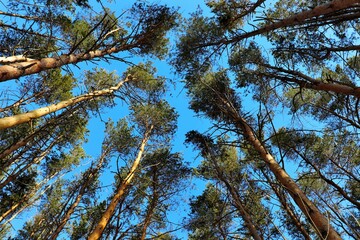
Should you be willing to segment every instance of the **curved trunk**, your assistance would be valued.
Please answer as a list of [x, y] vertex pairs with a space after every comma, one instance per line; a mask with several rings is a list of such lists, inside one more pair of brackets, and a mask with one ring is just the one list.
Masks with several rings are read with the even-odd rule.
[[146, 145], [153, 127], [152, 125], [145, 133], [143, 138], [136, 158], [132, 165], [130, 171], [126, 177], [122, 182], [116, 191], [116, 193], [113, 197], [109, 205], [101, 217], [98, 223], [92, 233], [89, 235], [88, 240], [96, 240], [100, 238], [105, 228], [109, 222], [115, 211], [117, 205], [121, 199], [135, 174], [136, 171], [140, 163]]
[[120, 82], [115, 86], [107, 89], [99, 90], [95, 91], [85, 94], [66, 100], [60, 102], [56, 104], [54, 104], [44, 107], [25, 113], [20, 114], [13, 116], [2, 118], [0, 120], [0, 130], [8, 128], [15, 126], [19, 124], [28, 122], [34, 119], [38, 118], [65, 108], [69, 106], [72, 106], [78, 103], [98, 97], [108, 95], [119, 89], [126, 82], [132, 79], [131, 76], [127, 76], [125, 80]]

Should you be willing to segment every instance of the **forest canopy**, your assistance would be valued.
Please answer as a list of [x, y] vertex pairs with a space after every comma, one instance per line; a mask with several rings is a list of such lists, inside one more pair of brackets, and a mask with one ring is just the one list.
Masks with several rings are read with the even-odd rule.
[[329, 239], [360, 239], [360, 60], [360, 4], [359, 0], [295, 1], [238, 0], [170, 1], [33, 0], [28, 1], [7, 0], [0, 7], [0, 183], [0, 239], [199, 239]]

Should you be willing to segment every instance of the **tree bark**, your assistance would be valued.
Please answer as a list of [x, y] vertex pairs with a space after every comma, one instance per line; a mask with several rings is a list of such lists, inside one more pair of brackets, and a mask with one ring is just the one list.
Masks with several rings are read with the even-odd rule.
[[278, 163], [262, 143], [256, 136], [253, 131], [244, 118], [239, 115], [238, 111], [234, 108], [230, 102], [218, 95], [220, 99], [219, 99], [225, 106], [227, 108], [225, 113], [231, 119], [230, 121], [238, 128], [249, 143], [258, 153], [263, 161], [264, 161], [276, 178], [284, 187], [292, 197], [295, 202], [307, 218], [314, 228], [319, 237], [328, 240], [338, 240], [342, 239], [329, 223], [329, 219], [321, 213], [319, 209], [311, 202], [295, 182]]
[[[87, 53], [74, 54], [64, 55], [57, 57], [44, 58], [39, 60], [30, 60], [28, 59], [24, 62], [20, 62], [7, 65], [0, 66], [0, 82], [18, 78], [24, 76], [38, 73], [45, 70], [56, 68], [66, 65], [71, 64], [75, 64], [84, 61], [102, 57], [122, 51], [128, 50], [136, 46], [140, 43], [136, 43], [118, 47], [113, 47], [108, 49], [91, 51]], [[20, 57], [17, 58], [21, 59]]]
[[194, 47], [203, 47], [224, 44], [226, 45], [235, 43], [245, 39], [269, 32], [280, 28], [284, 28], [299, 25], [304, 24], [306, 20], [307, 20], [329, 14], [339, 10], [345, 9], [354, 6], [355, 4], [359, 4], [359, 0], [334, 0], [332, 2], [317, 6], [313, 9], [301, 12], [292, 16], [271, 24], [268, 24], [256, 30], [246, 33], [242, 34], [231, 39], [223, 39], [217, 42], [200, 45]]
[[144, 135], [136, 158], [132, 165], [130, 171], [126, 177], [122, 182], [118, 188], [116, 192], [109, 205], [103, 214], [95, 228], [91, 234], [89, 235], [88, 240], [96, 240], [100, 238], [105, 228], [109, 222], [115, 211], [117, 205], [121, 199], [135, 174], [136, 171], [140, 163], [146, 145], [151, 133], [153, 126], [149, 126], [151, 127], [146, 131]]
[[8, 128], [15, 126], [19, 124], [28, 122], [32, 120], [57, 111], [67, 107], [88, 100], [101, 96], [108, 95], [119, 89], [126, 82], [132, 80], [130, 74], [126, 79], [120, 82], [116, 86], [106, 89], [98, 90], [85, 94], [66, 100], [59, 102], [60, 103], [50, 105], [46, 107], [39, 108], [35, 110], [25, 113], [20, 114], [13, 116], [2, 118], [0, 120], [0, 130]]
[[[220, 168], [215, 159], [211, 159], [211, 161], [215, 168], [218, 177], [220, 181], [224, 183], [227, 189], [230, 193], [233, 199], [234, 203], [234, 204], [240, 215], [244, 221], [246, 226], [254, 240], [261, 240], [265, 239], [261, 235], [256, 228], [256, 225], [254, 224], [251, 216], [246, 209], [240, 197], [238, 192], [226, 178], [222, 172]], [[212, 151], [209, 149], [207, 149], [207, 151]], [[214, 156], [213, 152], [211, 155]]]
[[266, 163], [277, 179], [287, 190], [292, 197], [295, 202], [314, 227], [317, 234], [322, 238], [329, 240], [340, 240], [341, 238], [337, 232], [333, 228], [329, 223], [329, 219], [321, 213], [319, 209], [310, 201], [305, 194], [281, 166], [277, 162], [274, 158], [257, 138], [251, 128], [243, 118], [239, 116], [236, 116], [235, 123], [238, 128], [241, 129], [244, 135], [248, 141], [254, 148], [259, 154], [265, 163]]
[[147, 229], [150, 224], [153, 213], [159, 199], [159, 195], [157, 191], [157, 186], [156, 186], [158, 181], [157, 174], [156, 166], [154, 167], [152, 167], [151, 171], [153, 172], [152, 183], [153, 188], [153, 192], [152, 197], [149, 204], [148, 205], [146, 215], [143, 226], [142, 231], [141, 238], [139, 239], [144, 240], [145, 240], [146, 234]]
[[90, 169], [90, 171], [87, 175], [86, 177], [86, 181], [81, 185], [79, 192], [75, 200], [71, 205], [66, 212], [64, 216], [60, 221], [60, 223], [50, 238], [51, 240], [55, 240], [58, 236], [74, 212], [76, 207], [78, 206], [89, 185], [93, 180], [95, 175], [99, 172], [107, 155], [109, 152], [109, 148], [107, 148], [102, 154], [97, 165], [94, 169]]
[[278, 187], [272, 182], [270, 178], [264, 170], [260, 170], [273, 190], [278, 198], [280, 203], [287, 214], [292, 220], [297, 229], [303, 236], [305, 240], [311, 240], [311, 238], [309, 234], [302, 225], [301, 221], [300, 220], [293, 210], [289, 205], [285, 196], [283, 192], [279, 189], [281, 187]]

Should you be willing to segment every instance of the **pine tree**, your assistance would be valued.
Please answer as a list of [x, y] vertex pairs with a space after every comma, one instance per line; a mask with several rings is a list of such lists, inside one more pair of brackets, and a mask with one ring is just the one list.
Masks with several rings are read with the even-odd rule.
[[[358, 72], [356, 57], [358, 47], [356, 43], [358, 37], [358, 1], [338, 1], [320, 1], [310, 4], [306, 1], [279, 1], [272, 4], [267, 1], [206, 1], [211, 13], [206, 15], [199, 11], [194, 13], [188, 20], [184, 33], [179, 39], [177, 51], [172, 61], [176, 69], [186, 80], [186, 86], [191, 99], [190, 106], [199, 115], [206, 116], [212, 123], [213, 139], [224, 134], [230, 134], [240, 151], [253, 161], [244, 161], [243, 165], [252, 169], [252, 173], [265, 177], [265, 188], [280, 203], [285, 215], [278, 217], [288, 219], [280, 232], [289, 229], [289, 234], [296, 236], [294, 229], [307, 239], [312, 238], [315, 233], [319, 238], [338, 239], [344, 234], [356, 239], [357, 235], [356, 231], [347, 219], [339, 214], [339, 209], [335, 209], [324, 199], [332, 199], [335, 206], [341, 201], [347, 201], [340, 208], [347, 206], [351, 209], [358, 207], [358, 201], [351, 197], [351, 191], [343, 190], [349, 178], [357, 177], [351, 162], [349, 168], [337, 163], [331, 155], [335, 139], [321, 151], [317, 147], [316, 154], [310, 154], [312, 148], [318, 145], [321, 138], [326, 136], [329, 130], [335, 132], [337, 137], [345, 137], [348, 130], [357, 137], [357, 125], [356, 108], [359, 95], [357, 90]], [[288, 117], [302, 124], [281, 123], [276, 120], [280, 114], [287, 115], [281, 108], [290, 110]], [[301, 140], [293, 134], [283, 140], [282, 124], [286, 133], [296, 133], [309, 138]], [[348, 142], [337, 149], [352, 148], [352, 143]], [[299, 216], [299, 209], [307, 217], [306, 224]], [[248, 95], [252, 95], [252, 109], [249, 105]], [[310, 120], [315, 122], [316, 126], [305, 123]], [[322, 155], [324, 160], [320, 165], [318, 158]], [[296, 170], [291, 169], [288, 174], [289, 165], [293, 165]], [[261, 197], [271, 206], [273, 202]], [[258, 111], [254, 110], [254, 103], [259, 106]], [[335, 190], [339, 197], [331, 196]], [[348, 176], [341, 180], [337, 178], [341, 176]], [[332, 216], [328, 216], [326, 212], [333, 212]], [[326, 152], [325, 158], [320, 152]], [[302, 143], [309, 143], [306, 148]], [[312, 231], [307, 227], [312, 224]], [[347, 173], [339, 173], [349, 169]], [[353, 148], [352, 152], [357, 155]]]

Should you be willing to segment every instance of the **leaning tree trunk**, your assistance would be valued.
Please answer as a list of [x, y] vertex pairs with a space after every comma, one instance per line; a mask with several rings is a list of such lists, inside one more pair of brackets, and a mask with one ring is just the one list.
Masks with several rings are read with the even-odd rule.
[[[246, 33], [242, 34], [230, 39], [225, 39], [212, 43], [204, 44], [203, 46], [217, 45], [224, 44], [233, 44], [242, 40], [250, 38], [259, 35], [264, 34], [277, 29], [289, 27], [303, 24], [309, 20], [313, 20], [316, 18], [326, 15], [330, 15], [330, 14], [343, 9], [349, 8], [359, 3], [359, 0], [334, 0], [332, 2], [317, 6], [315, 8], [305, 11], [299, 13], [287, 18], [283, 19], [271, 24], [267, 24], [260, 28], [256, 30]], [[356, 19], [360, 16], [358, 14], [354, 14], [351, 19]], [[202, 47], [201, 45], [196, 47]]]
[[149, 139], [153, 126], [151, 125], [150, 127], [145, 133], [143, 138], [136, 158], [132, 165], [130, 171], [120, 185], [116, 191], [116, 193], [113, 197], [109, 205], [101, 217], [98, 223], [92, 233], [89, 235], [88, 240], [96, 240], [100, 238], [105, 228], [109, 222], [115, 211], [117, 205], [123, 196], [132, 179], [133, 178], [138, 167], [140, 163], [146, 145]]
[[243, 135], [251, 146], [257, 151], [263, 161], [264, 161], [276, 178], [284, 187], [292, 197], [295, 202], [307, 218], [314, 228], [319, 237], [329, 240], [340, 240], [341, 238], [335, 230], [329, 223], [329, 219], [320, 212], [320, 211], [311, 201], [296, 183], [280, 165], [256, 136], [253, 130], [246, 121], [245, 119], [240, 116], [238, 112], [229, 101], [216, 92], [218, 97], [219, 103], [223, 109], [222, 110], [232, 124], [234, 124], [237, 129], [241, 131]]
[[141, 236], [140, 240], [145, 240], [146, 236], [147, 229], [151, 222], [152, 217], [154, 213], [156, 206], [159, 200], [159, 194], [157, 188], [158, 178], [156, 169], [156, 166], [151, 168], [152, 173], [153, 173], [151, 181], [153, 186], [152, 197], [148, 205], [144, 222], [142, 229]]
[[[258, 231], [257, 227], [254, 223], [252, 217], [247, 210], [243, 202], [240, 197], [238, 192], [231, 183], [223, 174], [216, 160], [211, 158], [211, 162], [214, 166], [216, 171], [217, 176], [220, 181], [224, 183], [232, 198], [233, 198], [234, 204], [236, 208], [243, 220], [247, 229], [252, 237], [256, 240], [262, 240], [264, 239], [262, 235]], [[211, 152], [211, 149], [207, 147], [207, 151], [209, 152], [211, 156], [214, 156], [215, 154]]]
[[[44, 58], [37, 60], [22, 57], [23, 62], [18, 62], [6, 65], [0, 66], [0, 82], [18, 78], [24, 76], [34, 74], [41, 72], [45, 70], [57, 68], [70, 64], [74, 64], [79, 63], [83, 61], [90, 60], [119, 52], [128, 50], [136, 46], [137, 43], [101, 50], [90, 51], [87, 53], [74, 54], [70, 54], [62, 55], [58, 57], [54, 57]], [[5, 64], [12, 61], [5, 61]]]
[[311, 240], [311, 238], [309, 234], [303, 226], [303, 225], [300, 220], [291, 207], [288, 203], [286, 198], [283, 191], [282, 193], [281, 190], [279, 186], [278, 187], [276, 183], [273, 183], [267, 173], [263, 170], [261, 170], [261, 172], [266, 179], [266, 180], [273, 190], [279, 201], [282, 207], [293, 222], [296, 227], [296, 228], [303, 236], [305, 240]]
[[250, 144], [259, 154], [262, 159], [268, 166], [275, 176], [278, 181], [284, 186], [292, 197], [296, 204], [297, 204], [309, 221], [314, 227], [317, 234], [322, 238], [329, 240], [342, 239], [339, 235], [333, 228], [329, 223], [329, 219], [320, 212], [320, 211], [311, 201], [299, 187], [295, 182], [287, 173], [278, 163], [265, 147], [259, 139], [255, 135], [252, 129], [247, 123], [244, 118], [238, 115], [237, 112], [233, 112], [233, 118], [234, 122], [236, 126], [242, 131], [247, 140]]
[[66, 100], [60, 102], [56, 104], [54, 104], [44, 107], [25, 113], [19, 114], [14, 116], [6, 117], [0, 119], [0, 130], [8, 128], [15, 126], [19, 124], [28, 122], [32, 120], [57, 111], [76, 104], [81, 102], [93, 99], [97, 97], [104, 96], [111, 94], [119, 89], [126, 82], [132, 80], [132, 78], [129, 74], [126, 79], [120, 82], [116, 86], [106, 89], [98, 90], [85, 94]]
[[75, 200], [67, 210], [56, 229], [52, 235], [49, 239], [53, 240], [57, 239], [58, 236], [66, 224], [69, 220], [72, 214], [74, 213], [75, 209], [79, 204], [83, 196], [96, 175], [99, 172], [103, 165], [105, 158], [109, 152], [110, 148], [107, 148], [101, 155], [96, 167], [93, 169], [89, 169], [89, 172], [86, 177], [85, 181], [81, 186], [78, 195], [77, 195]]

